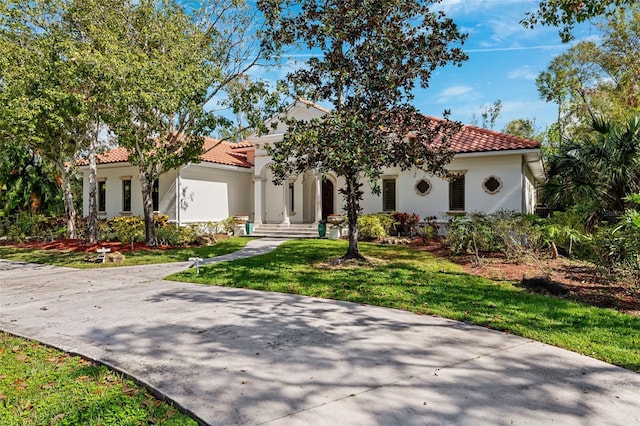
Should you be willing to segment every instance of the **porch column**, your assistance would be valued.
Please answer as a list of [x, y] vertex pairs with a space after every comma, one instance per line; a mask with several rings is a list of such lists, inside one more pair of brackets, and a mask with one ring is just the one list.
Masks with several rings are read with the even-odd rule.
[[283, 188], [283, 209], [282, 211], [283, 219], [280, 226], [289, 226], [290, 224], [289, 211], [288, 207], [289, 203], [289, 180], [285, 179], [282, 184]]
[[322, 175], [318, 173], [314, 174], [315, 184], [315, 218], [314, 224], [317, 225], [322, 219]]
[[254, 189], [254, 224], [262, 224], [263, 212], [263, 195], [262, 197], [263, 189], [263, 183], [265, 180], [261, 176], [257, 175], [253, 177]]

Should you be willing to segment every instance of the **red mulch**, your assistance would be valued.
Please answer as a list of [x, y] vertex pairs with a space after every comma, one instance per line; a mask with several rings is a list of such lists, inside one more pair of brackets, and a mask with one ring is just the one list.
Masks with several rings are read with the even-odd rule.
[[559, 284], [569, 291], [567, 298], [600, 307], [614, 309], [634, 315], [640, 315], [640, 286], [630, 280], [606, 274], [598, 270], [594, 265], [561, 257], [554, 259], [550, 258], [534, 259], [518, 263], [506, 259], [503, 255], [494, 253], [482, 253], [479, 267], [475, 255], [453, 256], [448, 248], [438, 241], [425, 245], [415, 242], [416, 248], [427, 251], [439, 257], [448, 259], [462, 266], [468, 273], [495, 280], [514, 281], [520, 281], [524, 278], [542, 277], [555, 284]]
[[[131, 243], [109, 242], [102, 242], [94, 244], [88, 244], [82, 240], [74, 239], [62, 239], [49, 242], [35, 241], [19, 244], [10, 244], [18, 248], [26, 248], [78, 252], [95, 253], [98, 248], [110, 248], [112, 252], [118, 251], [122, 253], [131, 252]], [[145, 244], [137, 241], [134, 245], [134, 250], [153, 250], [162, 249], [160, 250], [174, 248], [170, 246], [162, 246], [150, 247]]]

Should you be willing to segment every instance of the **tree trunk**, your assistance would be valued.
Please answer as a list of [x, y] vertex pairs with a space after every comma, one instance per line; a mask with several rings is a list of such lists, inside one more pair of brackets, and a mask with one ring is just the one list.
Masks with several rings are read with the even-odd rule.
[[348, 237], [349, 243], [347, 253], [342, 258], [343, 260], [350, 259], [357, 259], [362, 260], [365, 258], [359, 253], [358, 238], [358, 228], [357, 221], [360, 208], [359, 204], [360, 196], [360, 188], [362, 185], [358, 180], [357, 174], [352, 176], [346, 176], [346, 188], [345, 195], [348, 223]]
[[98, 128], [95, 129], [95, 134], [90, 138], [88, 150], [89, 170], [89, 194], [88, 204], [89, 208], [87, 226], [87, 233], [86, 237], [88, 242], [92, 244], [97, 242], [98, 238], [98, 220], [97, 197], [97, 165], [96, 152], [97, 148]]
[[66, 237], [72, 239], [77, 237], [77, 232], [76, 228], [77, 216], [73, 201], [73, 196], [71, 187], [70, 166], [67, 166], [60, 158], [54, 162], [57, 169], [60, 174], [62, 183], [61, 184], [63, 194], [63, 198], [65, 210], [65, 216], [67, 224], [67, 228]]
[[145, 241], [148, 246], [154, 247], [158, 245], [157, 235], [154, 221], [153, 200], [152, 196], [153, 182], [149, 177], [147, 173], [140, 171], [140, 180], [142, 191], [143, 208], [145, 224]]

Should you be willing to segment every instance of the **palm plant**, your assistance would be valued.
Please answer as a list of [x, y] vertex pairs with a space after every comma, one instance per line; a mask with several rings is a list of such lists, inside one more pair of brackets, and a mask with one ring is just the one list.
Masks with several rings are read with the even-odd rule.
[[623, 127], [603, 118], [594, 118], [591, 125], [592, 131], [581, 139], [564, 141], [557, 152], [549, 159], [547, 168], [548, 180], [542, 189], [542, 200], [554, 210], [566, 210], [573, 206], [581, 206], [587, 213], [588, 222], [594, 224], [606, 217], [612, 216], [619, 217], [629, 205], [626, 197], [640, 191], [640, 117], [633, 117]]

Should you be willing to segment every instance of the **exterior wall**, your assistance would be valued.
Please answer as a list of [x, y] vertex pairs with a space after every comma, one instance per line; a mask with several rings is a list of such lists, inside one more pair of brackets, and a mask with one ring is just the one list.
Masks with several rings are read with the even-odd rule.
[[[448, 165], [448, 169], [454, 171], [465, 171], [465, 213], [477, 212], [492, 213], [502, 210], [523, 212], [523, 192], [522, 161], [520, 155], [504, 155], [502, 156], [487, 156], [460, 158], [456, 158]], [[449, 205], [449, 185], [447, 181], [420, 171], [408, 171], [402, 172], [397, 169], [386, 169], [381, 178], [396, 178], [396, 210], [411, 213], [416, 213], [423, 218], [427, 216], [435, 216], [441, 219], [446, 219]], [[382, 196], [373, 194], [369, 183], [365, 182], [364, 188], [363, 213], [376, 213], [382, 211]], [[489, 194], [482, 187], [483, 180], [493, 175], [502, 181], [502, 188], [496, 194]], [[427, 179], [432, 185], [430, 192], [425, 195], [419, 195], [415, 189], [415, 184], [421, 179]], [[531, 173], [529, 173], [532, 182], [533, 180]], [[382, 186], [381, 179], [378, 183]]]
[[[382, 190], [382, 179], [389, 178], [396, 180], [396, 211], [416, 213], [422, 217], [435, 216], [443, 221], [454, 214], [471, 213], [475, 212], [492, 213], [499, 211], [534, 212], [536, 201], [535, 185], [536, 179], [545, 179], [539, 148], [516, 150], [458, 154], [447, 168], [452, 171], [464, 172], [465, 177], [464, 192], [464, 211], [449, 212], [449, 181], [415, 170], [402, 172], [397, 169], [389, 169], [384, 171], [378, 183]], [[255, 220], [270, 223], [287, 223], [283, 212], [285, 204], [290, 210], [289, 193], [283, 186], [274, 186], [268, 167], [271, 160], [265, 147], [282, 139], [287, 128], [279, 122], [277, 128], [262, 136], [248, 139], [255, 147], [255, 182], [260, 193], [255, 197], [255, 211], [261, 216]], [[311, 182], [298, 176], [295, 182], [295, 213], [288, 218], [291, 223], [311, 223], [316, 216], [317, 204], [320, 198]], [[369, 182], [363, 181], [362, 214], [383, 212], [382, 194], [374, 195]], [[298, 119], [307, 120], [325, 115], [321, 109], [307, 107], [303, 102], [296, 102], [287, 114]], [[344, 203], [338, 190], [344, 186], [344, 179], [331, 178], [334, 184], [334, 213], [341, 212]], [[501, 182], [500, 188], [492, 194], [483, 188], [483, 184], [490, 176]], [[416, 184], [422, 179], [427, 179], [432, 187], [427, 194], [420, 194], [416, 189]], [[525, 158], [533, 163], [527, 165]]]
[[531, 171], [528, 166], [525, 164], [522, 165], [523, 171], [523, 175], [522, 173], [524, 183], [523, 184], [523, 213], [534, 214], [536, 210], [537, 199], [536, 198], [536, 182], [534, 177]]
[[[143, 212], [141, 188], [137, 167], [121, 164], [117, 165], [107, 165], [99, 166], [97, 172], [97, 180], [106, 179], [106, 210], [103, 212], [99, 212], [99, 218], [111, 218], [123, 215], [123, 202], [122, 183], [123, 177], [130, 177], [132, 185], [131, 216], [144, 216]], [[173, 208], [175, 196], [175, 172], [170, 172], [162, 175], [159, 180], [159, 213], [166, 214], [172, 219], [175, 214], [175, 208]], [[83, 169], [83, 216], [88, 216], [89, 206], [89, 199], [88, 170]]]
[[192, 164], [192, 165], [181, 168], [178, 186], [178, 219], [180, 223], [206, 222], [223, 220], [233, 215], [250, 215], [253, 210], [253, 196], [252, 169], [223, 168], [201, 164]]
[[[173, 170], [161, 175], [159, 181], [159, 213], [169, 215], [169, 220], [184, 223], [195, 222], [218, 221], [236, 214], [248, 214], [252, 212], [253, 189], [251, 180], [252, 169], [222, 168], [196, 164], [180, 168], [180, 172]], [[122, 177], [130, 177], [132, 182], [131, 216], [143, 216], [141, 187], [136, 167], [122, 164], [117, 165], [102, 165], [98, 167], [97, 179], [106, 179], [106, 211], [98, 216], [102, 218], [111, 218], [123, 215]], [[88, 183], [88, 171], [83, 169], [83, 215], [88, 215], [89, 194]], [[180, 208], [175, 208], [178, 203]]]
[[263, 203], [263, 216], [262, 221], [265, 223], [281, 223], [283, 219], [284, 193], [284, 189], [282, 185], [274, 185], [272, 181], [273, 175], [268, 168], [264, 170], [265, 176], [265, 183]]
[[172, 170], [165, 173], [160, 177], [159, 190], [159, 209], [161, 214], [166, 214], [169, 218], [170, 221], [177, 221], [176, 200], [177, 177], [178, 175], [177, 170]]
[[[106, 179], [106, 209], [104, 214], [99, 214], [99, 218], [111, 218], [123, 215], [123, 200], [122, 183], [123, 177], [127, 177], [131, 179], [132, 186], [131, 191], [132, 198], [130, 215], [135, 216], [143, 216], [141, 189], [137, 167], [121, 164], [117, 165], [111, 165], [99, 166], [97, 172], [97, 180]], [[87, 217], [89, 210], [89, 205], [88, 170], [83, 170], [83, 215]]]
[[276, 185], [272, 184], [273, 176], [269, 168], [265, 168], [262, 172], [265, 184], [263, 200], [263, 210], [262, 223], [282, 223], [284, 217], [283, 213], [285, 202], [285, 190], [287, 194], [286, 204], [290, 223], [310, 223], [314, 221], [313, 215], [315, 206], [314, 202], [315, 190], [313, 187], [313, 177], [306, 173], [297, 176], [293, 182], [294, 186], [294, 195], [293, 212], [290, 208], [290, 201], [288, 198], [289, 191], [288, 186], [291, 180], [286, 181], [281, 185]]

